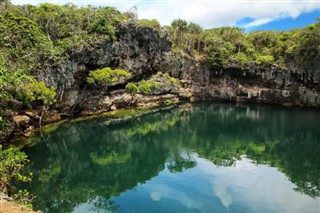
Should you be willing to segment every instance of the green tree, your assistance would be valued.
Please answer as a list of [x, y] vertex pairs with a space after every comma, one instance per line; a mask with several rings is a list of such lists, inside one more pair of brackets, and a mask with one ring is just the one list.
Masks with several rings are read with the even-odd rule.
[[15, 187], [16, 184], [20, 182], [31, 182], [32, 173], [26, 174], [22, 174], [22, 170], [29, 161], [26, 154], [15, 147], [13, 147], [6, 149], [2, 149], [2, 145], [0, 145], [0, 191], [6, 195], [11, 196], [19, 203], [21, 203], [30, 207], [32, 198], [26, 190], [17, 190]]
[[172, 30], [173, 40], [176, 43], [179, 48], [182, 47], [183, 37], [184, 33], [186, 33], [188, 29], [188, 22], [186, 20], [180, 19], [176, 19], [172, 21], [171, 25], [173, 32]]

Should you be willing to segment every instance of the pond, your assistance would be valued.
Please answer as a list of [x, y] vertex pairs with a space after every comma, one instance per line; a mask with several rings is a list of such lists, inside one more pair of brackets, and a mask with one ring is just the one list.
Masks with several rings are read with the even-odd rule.
[[36, 210], [40, 209], [44, 212], [137, 212], [141, 213], [168, 212], [180, 213], [191, 212], [287, 212], [307, 212], [314, 213], [320, 211], [320, 111], [252, 105], [210, 104], [185, 104], [172, 109], [123, 120], [112, 120], [101, 117], [85, 121], [63, 123], [50, 132], [31, 138], [32, 144], [23, 149], [29, 156], [31, 162], [28, 169], [34, 173], [33, 181], [27, 189], [37, 196], [33, 205]]

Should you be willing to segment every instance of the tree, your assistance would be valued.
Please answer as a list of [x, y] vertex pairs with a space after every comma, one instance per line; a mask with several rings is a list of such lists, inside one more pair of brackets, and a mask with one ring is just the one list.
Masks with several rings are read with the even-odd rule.
[[172, 31], [173, 37], [173, 41], [178, 45], [176, 46], [180, 47], [182, 46], [183, 36], [184, 33], [187, 32], [188, 28], [188, 22], [186, 20], [180, 19], [174, 19], [171, 24], [173, 32]]
[[26, 190], [17, 190], [14, 185], [20, 182], [31, 182], [32, 173], [26, 174], [21, 173], [22, 170], [29, 161], [26, 154], [15, 147], [13, 147], [3, 150], [0, 144], [0, 191], [6, 195], [14, 198], [17, 202], [31, 207], [32, 198]]
[[138, 21], [138, 11], [136, 6], [132, 6], [134, 7], [129, 8], [129, 10], [123, 14], [129, 19], [127, 20], [134, 22]]

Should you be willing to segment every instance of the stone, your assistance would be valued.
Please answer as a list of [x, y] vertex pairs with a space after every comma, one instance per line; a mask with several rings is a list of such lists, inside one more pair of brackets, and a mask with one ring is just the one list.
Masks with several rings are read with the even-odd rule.
[[26, 126], [30, 121], [31, 120], [30, 117], [29, 117], [25, 115], [17, 115], [13, 117], [13, 121], [17, 127]]
[[39, 111], [33, 110], [31, 111], [26, 111], [25, 114], [31, 118], [38, 120], [40, 117], [39, 115], [42, 113]]
[[60, 114], [56, 114], [50, 115], [52, 114], [47, 114], [43, 117], [42, 122], [45, 123], [51, 123], [56, 122], [61, 120], [61, 116]]

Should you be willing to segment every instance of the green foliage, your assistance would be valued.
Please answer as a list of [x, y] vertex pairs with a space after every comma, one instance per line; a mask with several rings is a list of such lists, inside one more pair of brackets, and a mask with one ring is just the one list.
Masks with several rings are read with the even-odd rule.
[[167, 73], [166, 73], [164, 74], [163, 75], [163, 76], [167, 81], [168, 84], [175, 85], [179, 85], [180, 84], [179, 80], [173, 77], [169, 77], [171, 76]]
[[24, 189], [25, 190], [18, 190], [18, 192], [13, 195], [13, 197], [16, 203], [20, 204], [21, 205], [25, 206], [30, 209], [32, 209], [32, 205], [31, 200], [32, 202], [33, 197], [30, 193], [29, 191]]
[[147, 94], [151, 93], [152, 90], [160, 87], [158, 85], [156, 82], [152, 81], [148, 81], [142, 80], [139, 84], [138, 89], [139, 87], [139, 92], [140, 92], [146, 95]]
[[126, 86], [125, 88], [132, 93], [138, 93], [139, 91], [139, 89], [137, 85], [133, 83], [129, 82]]
[[202, 28], [201, 26], [197, 24], [192, 22], [188, 23], [188, 22], [182, 19], [176, 19], [171, 23], [171, 27], [168, 29], [170, 30], [172, 39], [175, 45], [179, 48], [188, 52], [191, 52], [196, 49], [199, 51], [200, 45], [199, 47], [199, 43], [201, 39]]
[[244, 66], [248, 65], [249, 61], [249, 59], [245, 53], [241, 52], [236, 54], [232, 56], [231, 55], [231, 59], [232, 59], [238, 62], [238, 64], [242, 67], [246, 67]]
[[40, 70], [40, 67], [46, 63], [51, 55], [52, 44], [48, 39], [41, 31], [38, 27], [35, 22], [25, 17], [19, 16], [9, 12], [3, 13], [5, 14], [0, 14], [0, 48], [1, 50], [0, 55], [6, 62], [7, 67], [14, 69], [23, 69], [31, 73]]
[[138, 21], [138, 25], [147, 26], [153, 28], [155, 30], [160, 31], [161, 27], [161, 26], [158, 20], [154, 19], [149, 20], [147, 19], [141, 19], [139, 20]]
[[28, 191], [24, 190], [19, 190], [16, 192], [14, 185], [20, 182], [31, 182], [32, 172], [26, 175], [21, 173], [21, 171], [29, 161], [26, 154], [22, 152], [17, 148], [13, 147], [3, 150], [0, 144], [0, 191], [5, 194], [11, 196], [19, 202], [26, 205], [30, 207], [31, 206], [30, 201], [30, 195]]
[[40, 101], [45, 105], [50, 105], [56, 102], [55, 98], [56, 94], [56, 93], [53, 87], [47, 88], [44, 82], [39, 82], [34, 79], [31, 80], [31, 81], [24, 85], [22, 89], [26, 90], [25, 91], [26, 101], [32, 103], [30, 102], [36, 101]]
[[9, 124], [9, 122], [5, 120], [0, 116], [0, 130], [6, 130], [8, 128]]
[[88, 84], [102, 86], [106, 86], [109, 84], [113, 83], [117, 83], [124, 79], [127, 79], [131, 77], [131, 74], [128, 72], [124, 70], [118, 69], [113, 70], [109, 67], [106, 67], [102, 69], [93, 70], [95, 71], [90, 71], [88, 76], [87, 79]]
[[167, 106], [172, 104], [172, 100], [168, 99], [166, 101], [165, 99], [165, 103], [164, 101], [165, 105], [167, 105]]
[[242, 28], [236, 27], [222, 27], [204, 30], [199, 26], [181, 19], [177, 19], [172, 22], [171, 26], [167, 27], [171, 35], [171, 38], [174, 43], [172, 48], [174, 52], [179, 53], [183, 52], [186, 54], [199, 54], [207, 56], [206, 58], [210, 61], [213, 67], [220, 68], [225, 67], [231, 60], [243, 68], [250, 63], [255, 63], [261, 66], [269, 66], [274, 65], [284, 71], [288, 70], [288, 63], [293, 62], [302, 70], [306, 70], [310, 73], [316, 71], [320, 60], [320, 52], [319, 48], [320, 42], [320, 22], [315, 23], [300, 29], [294, 29], [290, 31], [258, 31], [245, 34]]
[[131, 157], [131, 153], [129, 152], [122, 154], [123, 153], [118, 153], [114, 151], [110, 152], [112, 153], [109, 153], [105, 156], [99, 156], [95, 153], [90, 153], [90, 157], [92, 161], [93, 162], [99, 165], [103, 165], [104, 166], [112, 164], [120, 164], [124, 163], [130, 159]]
[[109, 36], [105, 38], [108, 40], [114, 40], [115, 38], [115, 28], [111, 25], [109, 25], [105, 19], [98, 19], [100, 20], [95, 20], [94, 22], [89, 24], [88, 27], [89, 32], [94, 32], [102, 34], [105, 34]]
[[257, 57], [256, 61], [258, 65], [269, 66], [271, 66], [272, 65], [274, 61], [274, 57], [271, 55], [261, 55]]
[[40, 183], [45, 184], [49, 182], [53, 177], [61, 173], [61, 167], [55, 167], [49, 166], [49, 168], [45, 169], [42, 170], [39, 175], [38, 179]]
[[149, 94], [153, 91], [152, 90], [159, 88], [159, 86], [157, 82], [151, 80], [147, 81], [145, 80], [141, 80], [143, 81], [140, 81], [138, 85], [137, 85], [133, 83], [129, 83], [126, 85], [126, 89], [132, 93], [141, 93], [145, 95]]
[[174, 20], [173, 20], [171, 24], [172, 28], [176, 29], [177, 31], [181, 33], [182, 32], [187, 32], [188, 28], [188, 22], [186, 20], [180, 19], [176, 19]]
[[49, 105], [53, 104], [56, 100], [54, 99], [56, 94], [54, 88], [49, 88], [45, 86], [44, 82], [39, 82], [32, 76], [25, 74], [24, 70], [20, 69], [12, 73], [8, 71], [0, 61], [0, 95], [1, 97], [0, 102], [3, 107], [11, 107], [15, 106], [19, 104], [23, 107], [31, 107], [33, 102], [36, 101], [40, 102], [42, 104]]

